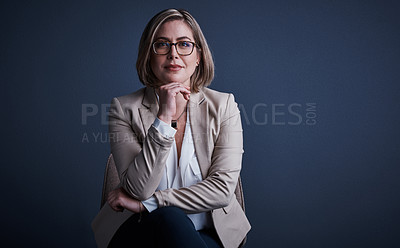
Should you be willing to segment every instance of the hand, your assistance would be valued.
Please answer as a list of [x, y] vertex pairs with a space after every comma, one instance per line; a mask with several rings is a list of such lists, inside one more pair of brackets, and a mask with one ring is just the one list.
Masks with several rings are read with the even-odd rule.
[[125, 208], [135, 213], [139, 213], [145, 210], [145, 208], [141, 202], [135, 199], [128, 195], [128, 194], [122, 187], [114, 190], [109, 193], [108, 196], [107, 201], [112, 209], [118, 212], [122, 212]]
[[159, 110], [157, 116], [159, 119], [169, 124], [170, 124], [173, 117], [176, 113], [176, 97], [179, 93], [182, 94], [185, 100], [189, 100], [190, 96], [190, 87], [179, 83], [169, 83], [159, 87], [157, 90], [157, 93], [159, 97]]

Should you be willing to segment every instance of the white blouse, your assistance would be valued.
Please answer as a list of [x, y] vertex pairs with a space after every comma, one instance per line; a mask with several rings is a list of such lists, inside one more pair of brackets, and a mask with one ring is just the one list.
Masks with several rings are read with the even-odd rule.
[[[173, 188], [178, 189], [182, 187], [188, 187], [203, 180], [195, 151], [189, 118], [189, 113], [188, 111], [183, 142], [182, 141], [181, 155], [179, 159], [179, 168], [178, 165], [178, 157], [175, 139], [166, 162], [164, 173], [157, 190], [164, 190], [168, 188]], [[203, 213], [191, 214], [187, 214], [195, 226], [196, 230], [200, 230], [206, 228], [210, 228], [212, 225], [212, 220], [209, 212], [201, 212]], [[167, 137], [174, 137], [176, 130], [166, 123], [157, 118], [152, 125], [162, 134]], [[151, 212], [158, 208], [157, 199], [153, 196], [147, 200], [142, 202], [148, 211]]]

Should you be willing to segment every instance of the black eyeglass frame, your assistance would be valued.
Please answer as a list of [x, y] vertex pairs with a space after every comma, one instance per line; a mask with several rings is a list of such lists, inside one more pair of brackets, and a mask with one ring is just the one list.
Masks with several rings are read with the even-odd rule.
[[[167, 43], [169, 45], [169, 49], [168, 52], [161, 54], [156, 52], [155, 44], [163, 41], [154, 41], [152, 45], [153, 51], [155, 54], [160, 55], [168, 55], [166, 54], [170, 53], [172, 45], [173, 46], [175, 46], [176, 52], [181, 56], [188, 56], [192, 54], [194, 50], [195, 47], [199, 47], [198, 46], [195, 42], [189, 41], [179, 41], [175, 43], [174, 43], [167, 41], [166, 41], [162, 43]], [[176, 45], [182, 42], [190, 43], [194, 46], [192, 46], [192, 51], [188, 54], [180, 54], [178, 50]]]

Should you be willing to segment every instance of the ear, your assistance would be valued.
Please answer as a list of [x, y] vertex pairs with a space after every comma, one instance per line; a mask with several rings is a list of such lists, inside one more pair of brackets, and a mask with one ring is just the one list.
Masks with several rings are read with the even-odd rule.
[[198, 51], [197, 53], [197, 57], [196, 66], [200, 66], [199, 65], [201, 58], [201, 52]]

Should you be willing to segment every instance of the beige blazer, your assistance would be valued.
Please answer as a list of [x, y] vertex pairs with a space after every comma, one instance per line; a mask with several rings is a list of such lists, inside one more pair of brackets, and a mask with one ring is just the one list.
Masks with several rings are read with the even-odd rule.
[[[152, 125], [156, 117], [158, 110], [157, 98], [153, 89], [148, 87], [127, 95], [113, 99], [110, 109], [109, 120], [109, 128], [111, 149], [121, 182], [121, 186], [136, 199], [145, 200], [154, 195], [158, 202], [159, 207], [170, 206], [176, 206], [182, 209], [187, 213], [196, 213], [206, 211], [210, 211], [216, 231], [225, 248], [237, 248], [246, 236], [251, 227], [245, 215], [234, 194], [241, 168], [243, 149], [243, 140], [240, 113], [232, 94], [222, 93], [206, 88], [197, 93], [192, 93], [188, 105], [189, 111], [189, 117], [196, 154], [204, 180], [196, 184], [186, 188], [156, 191], [164, 171], [166, 160], [173, 142], [173, 138], [167, 138], [161, 135]], [[122, 223], [131, 216], [132, 212], [126, 211], [121, 213], [113, 211], [106, 203], [91, 224], [99, 247], [106, 247], [114, 234]]]

